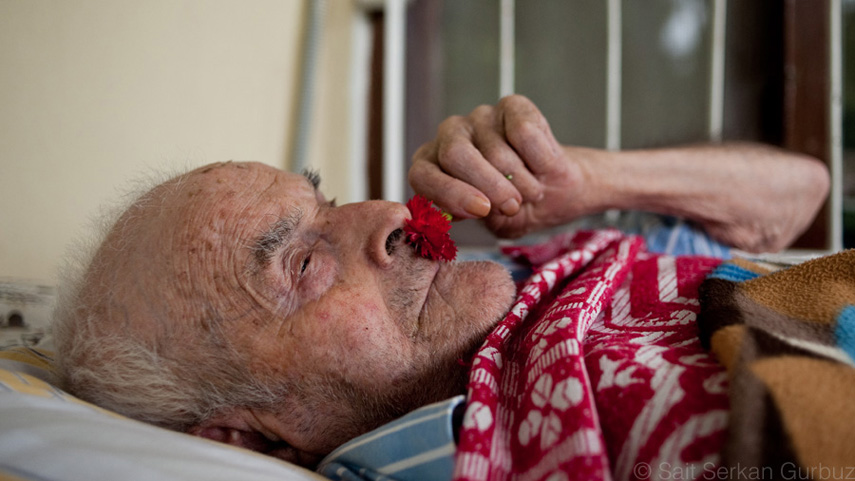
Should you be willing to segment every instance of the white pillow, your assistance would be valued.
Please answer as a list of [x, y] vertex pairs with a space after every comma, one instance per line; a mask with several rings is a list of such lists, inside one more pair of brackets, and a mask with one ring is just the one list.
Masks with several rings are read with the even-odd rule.
[[22, 348], [0, 352], [0, 479], [83, 481], [148, 480], [277, 480], [326, 480], [322, 476], [292, 464], [246, 450], [163, 429], [126, 418], [81, 401], [45, 382], [51, 378], [49, 353]]

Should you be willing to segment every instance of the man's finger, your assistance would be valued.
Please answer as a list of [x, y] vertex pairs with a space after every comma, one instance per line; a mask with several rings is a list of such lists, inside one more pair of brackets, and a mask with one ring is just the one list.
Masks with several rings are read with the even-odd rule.
[[[452, 139], [439, 145], [437, 157], [440, 169], [447, 174], [470, 185], [485, 195], [489, 199], [492, 206], [505, 215], [512, 215], [516, 214], [523, 199], [521, 194], [512, 182], [513, 174], [510, 179], [507, 172], [502, 172], [485, 157], [483, 152], [468, 139], [460, 138]], [[525, 175], [524, 168], [520, 161], [509, 160], [515, 165], [512, 169], [518, 171], [520, 176]], [[512, 151], [508, 148], [506, 153], [515, 156]]]
[[536, 105], [526, 98], [518, 95], [503, 98], [499, 103], [499, 107], [504, 134], [510, 144], [534, 174], [547, 173], [555, 160], [559, 155], [558, 144], [553, 135], [547, 121]]
[[408, 175], [408, 179], [415, 192], [433, 201], [441, 208], [456, 218], [480, 218], [489, 214], [491, 206], [490, 202], [484, 194], [474, 187], [443, 172], [437, 164], [423, 159], [415, 158]]
[[[528, 167], [518, 154], [497, 131], [491, 128], [477, 128], [474, 134], [475, 146], [489, 164], [513, 185], [514, 190], [520, 193], [523, 201], [534, 202], [540, 200], [543, 195], [543, 186], [533, 174], [529, 171]], [[499, 205], [501, 193], [494, 196], [492, 192], [482, 189], [495, 204]], [[516, 194], [508, 189], [504, 194], [504, 199]], [[514, 213], [504, 212], [509, 216]]]

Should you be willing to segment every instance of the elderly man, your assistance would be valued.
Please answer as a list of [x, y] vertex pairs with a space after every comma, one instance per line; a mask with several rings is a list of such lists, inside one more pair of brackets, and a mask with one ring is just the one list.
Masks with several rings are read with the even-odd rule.
[[[493, 262], [441, 263], [421, 258], [402, 240], [401, 229], [410, 212], [398, 203], [374, 201], [338, 206], [319, 192], [317, 175], [297, 175], [254, 163], [220, 163], [201, 168], [163, 182], [138, 198], [111, 223], [62, 300], [55, 327], [63, 386], [72, 393], [107, 408], [144, 421], [249, 448], [309, 466], [342, 443], [422, 405], [465, 392], [468, 358], [510, 307], [516, 289], [506, 270]], [[437, 138], [417, 151], [410, 174], [411, 185], [458, 218], [481, 218], [500, 236], [513, 237], [609, 209], [639, 209], [691, 219], [722, 242], [754, 251], [782, 249], [807, 227], [828, 191], [828, 175], [817, 161], [771, 148], [749, 145], [615, 152], [564, 146], [555, 141], [543, 116], [529, 100], [516, 96], [442, 123]]]

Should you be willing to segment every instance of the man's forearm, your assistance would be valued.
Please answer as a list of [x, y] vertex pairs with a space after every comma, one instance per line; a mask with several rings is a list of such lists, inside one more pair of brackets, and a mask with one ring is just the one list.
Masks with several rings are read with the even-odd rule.
[[[721, 240], [747, 250], [779, 250], [789, 244], [808, 226], [828, 193], [829, 181], [827, 169], [817, 160], [790, 152], [758, 144], [726, 144], [719, 146], [695, 146], [663, 149], [604, 152], [588, 157], [589, 178], [595, 184], [592, 210], [621, 209], [644, 210], [683, 217], [697, 222]], [[574, 148], [566, 147], [571, 156]]]

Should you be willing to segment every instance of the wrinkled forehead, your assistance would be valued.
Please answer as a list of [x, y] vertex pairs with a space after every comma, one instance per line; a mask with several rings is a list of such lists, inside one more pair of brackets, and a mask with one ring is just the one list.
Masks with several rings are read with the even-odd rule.
[[167, 237], [173, 248], [179, 250], [191, 249], [195, 254], [199, 249], [208, 250], [216, 248], [236, 249], [245, 244], [263, 228], [296, 209], [301, 209], [308, 199], [314, 199], [314, 188], [303, 176], [282, 171], [264, 164], [229, 162], [208, 165], [194, 170], [162, 185], [152, 191], [143, 216], [151, 219], [150, 234]]
[[235, 162], [220, 162], [203, 166], [189, 172], [175, 179], [170, 187], [177, 192], [181, 192], [189, 197], [200, 194], [213, 195], [224, 192], [233, 195], [243, 192], [249, 195], [252, 191], [248, 188], [259, 182], [271, 181], [278, 176], [287, 176], [288, 174], [263, 164], [257, 163]]
[[274, 216], [280, 208], [299, 203], [304, 198], [313, 194], [313, 190], [303, 176], [283, 171], [261, 163], [227, 162], [207, 165], [192, 171], [176, 179], [170, 189], [178, 210], [193, 217], [198, 216], [198, 210], [210, 211], [228, 215], [234, 210], [255, 211], [264, 212], [271, 209]]

